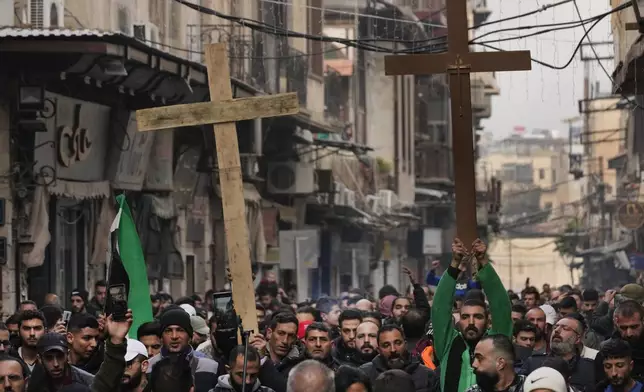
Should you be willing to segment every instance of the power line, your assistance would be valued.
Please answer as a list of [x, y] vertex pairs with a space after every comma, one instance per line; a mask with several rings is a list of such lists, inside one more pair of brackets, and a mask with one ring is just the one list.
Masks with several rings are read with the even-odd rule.
[[569, 3], [574, 0], [563, 0], [553, 4], [543, 6], [538, 9], [521, 14], [514, 16], [481, 23], [481, 24], [474, 26], [470, 29], [475, 29], [492, 24], [496, 24], [509, 21], [514, 20], [533, 15], [546, 10], [552, 8]]
[[[366, 39], [347, 39], [313, 35], [290, 30], [263, 22], [247, 18], [228, 15], [200, 5], [194, 4], [185, 0], [173, 0], [196, 11], [234, 22], [250, 29], [275, 35], [296, 38], [300, 38], [325, 42], [335, 42], [360, 49], [371, 51], [389, 53], [405, 53], [442, 52], [442, 50], [436, 51], [438, 45], [415, 47], [401, 50], [397, 50], [376, 45], [364, 43], [368, 41], [384, 41], [381, 39], [370, 38]], [[511, 17], [489, 22], [471, 27], [470, 29], [478, 28], [484, 25], [488, 25], [531, 15], [544, 10], [544, 6], [536, 10]], [[413, 41], [413, 43], [429, 42], [433, 41], [444, 40], [446, 36], [440, 36], [432, 38]], [[554, 7], [572, 0], [567, 0], [545, 7], [545, 9]], [[401, 20], [390, 18], [390, 20], [397, 21]]]
[[[615, 82], [611, 75], [605, 67], [602, 62], [587, 32], [586, 36], [589, 45], [592, 51], [594, 56], [598, 63], [600, 67], [608, 78], [612, 86], [615, 86]], [[621, 85], [616, 92], [618, 93], [632, 105], [640, 109], [644, 109], [635, 101], [625, 95], [621, 91]], [[576, 0], [572, 0], [577, 14], [580, 20], [582, 19], [581, 13], [578, 5]], [[637, 5], [630, 2], [625, 3], [621, 6], [627, 6], [624, 8], [632, 7], [636, 7]], [[583, 26], [585, 31], [585, 26]]]
[[[629, 2], [616, 7], [604, 13], [590, 19], [595, 21], [589, 28], [585, 28], [585, 24], [582, 24], [585, 32], [581, 39], [578, 43], [570, 59], [562, 66], [552, 65], [543, 61], [533, 58], [532, 57], [532, 61], [543, 66], [556, 70], [562, 70], [567, 68], [574, 60], [577, 54], [581, 48], [583, 42], [589, 35], [593, 28], [597, 26], [598, 23], [606, 17], [614, 13], [618, 12], [627, 8], [631, 7], [631, 3]], [[504, 51], [503, 49], [489, 45], [485, 43], [480, 43], [474, 42], [474, 43], [488, 48], [493, 50], [500, 51]], [[581, 22], [585, 21], [582, 18]]]

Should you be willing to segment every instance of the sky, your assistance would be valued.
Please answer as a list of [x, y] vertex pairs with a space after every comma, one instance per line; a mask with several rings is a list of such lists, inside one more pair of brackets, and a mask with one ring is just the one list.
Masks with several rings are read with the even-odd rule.
[[[485, 131], [493, 133], [495, 140], [511, 135], [515, 126], [523, 126], [528, 131], [532, 129], [545, 129], [558, 130], [563, 137], [568, 126], [562, 122], [563, 119], [578, 116], [578, 100], [583, 98], [583, 64], [578, 53], [570, 66], [563, 70], [553, 70], [533, 62], [532, 71], [495, 73], [500, 90], [500, 95], [492, 98], [492, 117], [482, 122]], [[531, 57], [553, 65], [561, 66], [568, 62], [574, 50], [584, 33], [583, 26], [574, 29], [562, 30], [529, 38], [489, 44], [507, 50], [531, 50]], [[567, 4], [549, 9], [528, 17], [483, 27], [477, 31], [476, 35], [495, 30], [521, 26], [526, 26], [575, 21], [580, 20], [572, 2]], [[528, 12], [550, 4], [556, 3], [560, 0], [487, 0], [491, 13], [488, 22]], [[577, 0], [582, 17], [587, 18], [608, 11], [610, 7], [607, 0]], [[610, 31], [610, 16], [607, 16], [590, 32], [592, 42], [613, 41]], [[591, 83], [600, 82], [600, 92], [609, 93], [611, 89], [610, 79], [594, 60], [591, 64]], [[528, 34], [537, 30], [503, 32], [480, 39], [486, 41]], [[613, 46], [596, 46], [599, 56], [613, 55]], [[609, 74], [615, 69], [612, 61], [602, 61]], [[584, 48], [585, 56], [593, 55], [589, 48]], [[473, 46], [478, 50], [484, 50], [479, 46]]]

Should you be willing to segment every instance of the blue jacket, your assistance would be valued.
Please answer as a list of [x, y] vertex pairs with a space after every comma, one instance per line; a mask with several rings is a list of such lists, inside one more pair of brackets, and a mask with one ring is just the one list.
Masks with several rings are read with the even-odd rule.
[[[461, 281], [456, 283], [455, 297], [464, 297], [468, 290], [473, 289], [481, 289], [481, 286], [479, 282], [470, 279], [466, 282]], [[437, 286], [442, 276], [437, 276], [435, 270], [430, 270], [426, 277], [426, 281], [427, 285], [433, 286]]]

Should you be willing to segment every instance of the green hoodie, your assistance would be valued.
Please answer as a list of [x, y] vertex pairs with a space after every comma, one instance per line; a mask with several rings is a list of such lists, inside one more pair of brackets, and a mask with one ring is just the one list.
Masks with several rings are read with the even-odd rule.
[[[476, 378], [471, 363], [470, 351], [475, 347], [469, 347], [459, 331], [454, 328], [452, 312], [456, 285], [456, 280], [459, 270], [450, 266], [447, 272], [442, 276], [435, 293], [432, 311], [432, 320], [434, 331], [434, 346], [435, 354], [439, 361], [441, 377], [441, 390], [445, 392], [463, 392], [471, 386], [476, 384]], [[488, 299], [492, 321], [492, 327], [487, 334], [503, 334], [511, 338], [513, 325], [511, 317], [511, 303], [508, 295], [499, 277], [489, 262], [479, 270], [477, 277]], [[445, 391], [445, 382], [450, 364], [450, 353], [456, 341], [458, 345], [454, 349], [462, 347], [460, 375], [457, 391]], [[454, 353], [451, 358], [453, 363], [457, 363], [454, 359], [458, 353]], [[457, 370], [448, 372], [453, 375]]]

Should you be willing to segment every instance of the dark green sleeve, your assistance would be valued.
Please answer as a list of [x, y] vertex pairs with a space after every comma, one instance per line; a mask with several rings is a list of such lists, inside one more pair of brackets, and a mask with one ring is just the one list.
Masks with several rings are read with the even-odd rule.
[[105, 347], [104, 360], [95, 376], [91, 386], [91, 392], [110, 392], [119, 390], [120, 385], [125, 369], [125, 356], [127, 345], [126, 341], [119, 345], [115, 345], [110, 342], [108, 338], [105, 342]]
[[480, 282], [489, 303], [490, 311], [492, 319], [492, 327], [490, 333], [497, 334], [503, 334], [512, 338], [513, 323], [511, 317], [511, 313], [512, 305], [506, 290], [498, 275], [490, 263], [489, 263], [479, 270], [477, 277]]
[[450, 266], [447, 272], [443, 274], [440, 280], [435, 293], [432, 309], [432, 316], [431, 316], [434, 333], [434, 348], [438, 359], [442, 360], [447, 353], [448, 348], [457, 333], [453, 326], [453, 319], [452, 312], [455, 292], [456, 290], [456, 278], [459, 272], [458, 269]]

